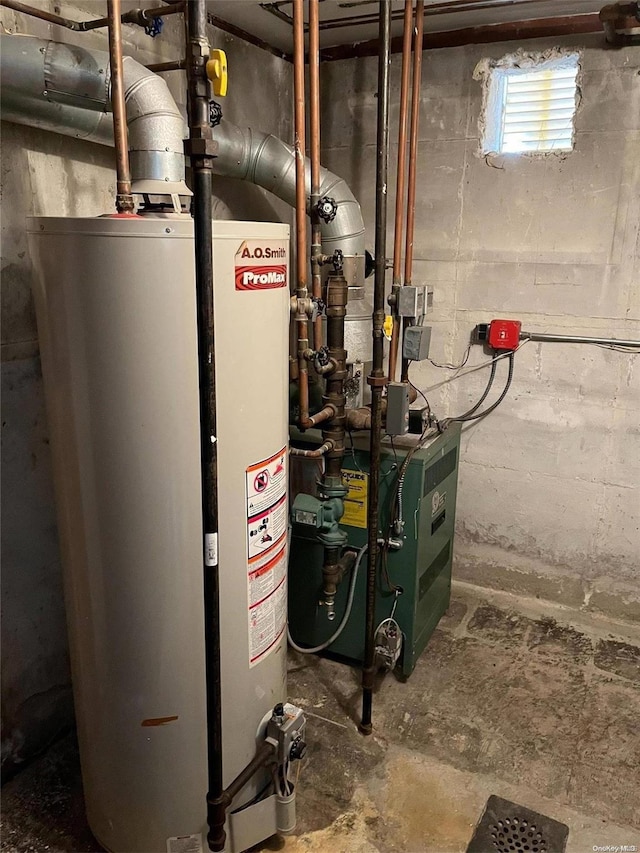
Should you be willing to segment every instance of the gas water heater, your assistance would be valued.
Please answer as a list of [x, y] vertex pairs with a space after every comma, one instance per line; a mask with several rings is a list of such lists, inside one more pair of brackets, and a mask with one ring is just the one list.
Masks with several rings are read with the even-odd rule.
[[[206, 741], [200, 454], [197, 347], [192, 220], [187, 214], [85, 218], [37, 218], [30, 221], [31, 247], [36, 269], [35, 293], [53, 456], [76, 711], [86, 806], [90, 827], [101, 844], [112, 853], [197, 853], [206, 848]], [[214, 222], [215, 317], [219, 487], [223, 767], [225, 786], [251, 761], [275, 707], [286, 700], [289, 227], [283, 224]], [[228, 851], [241, 851], [276, 832], [293, 828], [293, 792], [282, 766], [279, 783], [267, 770], [255, 775], [233, 802], [227, 822]], [[304, 721], [300, 710], [284, 705], [289, 741], [302, 738]]]

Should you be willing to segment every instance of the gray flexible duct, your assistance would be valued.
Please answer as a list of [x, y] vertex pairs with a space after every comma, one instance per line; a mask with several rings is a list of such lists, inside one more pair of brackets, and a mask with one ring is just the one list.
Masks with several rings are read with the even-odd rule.
[[[109, 89], [109, 55], [105, 52], [24, 36], [2, 34], [0, 41], [1, 106], [3, 119], [107, 145], [114, 145]], [[163, 193], [185, 193], [183, 139], [186, 133], [185, 122], [163, 79], [129, 57], [124, 58], [125, 94], [134, 192]], [[241, 129], [224, 120], [213, 134], [220, 148], [213, 167], [217, 174], [249, 181], [271, 192], [292, 206], [295, 202], [295, 160], [293, 148], [274, 136], [249, 129]], [[339, 248], [345, 257], [345, 275], [350, 285], [362, 285], [364, 280], [365, 231], [360, 207], [345, 181], [327, 170], [322, 169], [320, 194], [332, 197], [339, 204], [333, 222], [322, 223], [323, 251], [329, 255]], [[306, 180], [308, 195], [310, 191], [310, 165], [307, 159]]]
[[[2, 34], [0, 42], [1, 105], [3, 119], [108, 145], [114, 144], [110, 99], [109, 54], [105, 52], [30, 37]], [[183, 151], [184, 121], [164, 81], [130, 57], [125, 57], [123, 67], [131, 165], [135, 192], [164, 193], [188, 193], [184, 180], [184, 158]]]

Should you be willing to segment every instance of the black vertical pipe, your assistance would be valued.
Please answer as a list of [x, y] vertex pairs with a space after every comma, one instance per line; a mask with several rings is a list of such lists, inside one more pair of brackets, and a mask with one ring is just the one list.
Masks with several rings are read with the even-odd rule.
[[389, 82], [391, 35], [391, 0], [379, 0], [379, 46], [377, 132], [375, 257], [373, 325], [373, 354], [372, 371], [367, 380], [371, 388], [372, 399], [371, 406], [370, 462], [367, 522], [368, 526], [368, 556], [366, 589], [365, 652], [362, 682], [363, 690], [362, 713], [360, 731], [365, 734], [372, 733], [372, 704], [375, 657], [375, 623], [376, 579], [378, 555], [379, 475], [381, 455], [382, 425], [382, 394], [386, 381], [384, 370], [384, 337], [386, 253], [388, 158], [389, 136]]
[[191, 0], [186, 4], [187, 20], [187, 66], [189, 121], [189, 139], [185, 150], [190, 156], [192, 173], [195, 267], [197, 310], [202, 485], [203, 558], [208, 780], [207, 802], [208, 844], [211, 851], [222, 851], [225, 845], [224, 810], [221, 825], [219, 804], [223, 793], [222, 758], [222, 718], [219, 605], [219, 570], [217, 552], [218, 516], [214, 312], [212, 210], [212, 164], [214, 148], [209, 120], [209, 86], [206, 74], [206, 62], [208, 58], [207, 20], [205, 0]]

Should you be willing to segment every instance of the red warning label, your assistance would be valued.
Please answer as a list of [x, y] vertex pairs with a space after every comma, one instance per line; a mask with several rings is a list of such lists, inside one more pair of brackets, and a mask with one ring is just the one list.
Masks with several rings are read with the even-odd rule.
[[252, 291], [288, 287], [287, 268], [288, 245], [283, 241], [262, 241], [254, 240], [243, 242], [236, 253], [235, 258], [235, 289], [241, 291]]

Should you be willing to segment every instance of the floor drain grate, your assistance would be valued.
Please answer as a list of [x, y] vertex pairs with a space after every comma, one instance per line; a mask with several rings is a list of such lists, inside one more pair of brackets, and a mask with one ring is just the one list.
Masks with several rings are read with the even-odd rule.
[[485, 809], [467, 849], [467, 853], [564, 853], [569, 830], [566, 825], [519, 805], [492, 795], [487, 802]]

